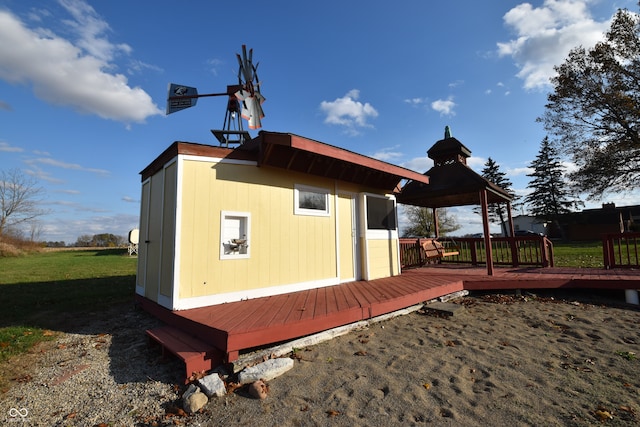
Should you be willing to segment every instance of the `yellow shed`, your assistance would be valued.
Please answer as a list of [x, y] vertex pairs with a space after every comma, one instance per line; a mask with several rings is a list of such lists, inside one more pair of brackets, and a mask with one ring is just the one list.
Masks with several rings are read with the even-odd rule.
[[256, 138], [233, 149], [176, 141], [142, 171], [142, 189], [136, 293], [170, 310], [182, 310], [333, 285], [349, 281], [376, 279], [400, 274], [398, 225], [394, 195], [401, 181], [407, 179], [428, 183], [428, 178], [419, 173], [330, 145], [291, 134], [261, 131]]

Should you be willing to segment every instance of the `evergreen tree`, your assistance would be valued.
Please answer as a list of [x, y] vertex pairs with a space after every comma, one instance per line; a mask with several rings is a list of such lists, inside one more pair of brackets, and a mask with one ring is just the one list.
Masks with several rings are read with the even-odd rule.
[[[513, 196], [513, 201], [517, 200], [515, 193], [512, 189], [512, 182], [506, 177], [506, 173], [502, 172], [498, 164], [490, 157], [489, 157], [481, 174], [484, 178], [505, 190]], [[502, 232], [505, 237], [508, 233], [506, 227], [506, 220], [508, 216], [507, 208], [506, 204], [500, 203], [493, 203], [488, 206], [488, 214], [490, 222], [498, 222], [502, 228]], [[475, 213], [480, 213], [478, 208], [474, 209]]]
[[548, 136], [542, 140], [539, 152], [536, 159], [529, 165], [534, 171], [526, 176], [533, 177], [528, 186], [533, 190], [525, 199], [525, 203], [529, 206], [532, 215], [549, 220], [557, 220], [558, 216], [570, 212], [583, 204], [580, 200], [572, 196], [564, 176], [565, 168], [559, 157], [558, 151], [549, 141]]
[[[411, 206], [405, 205], [404, 209], [410, 225], [404, 230], [403, 237], [433, 237], [435, 233], [433, 210], [429, 208], [417, 206]], [[437, 212], [439, 231], [440, 235], [444, 236], [461, 228], [454, 216], [450, 215], [446, 208], [438, 208]]]

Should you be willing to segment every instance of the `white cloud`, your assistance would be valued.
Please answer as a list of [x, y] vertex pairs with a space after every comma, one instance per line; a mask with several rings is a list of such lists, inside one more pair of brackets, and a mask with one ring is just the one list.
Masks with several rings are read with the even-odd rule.
[[604, 32], [608, 30], [610, 21], [598, 22], [593, 19], [588, 8], [592, 0], [545, 0], [541, 7], [534, 7], [529, 3], [522, 3], [508, 11], [503, 17], [505, 24], [515, 32], [516, 37], [508, 42], [497, 43], [499, 56], [511, 56], [520, 69], [517, 76], [523, 80], [525, 89], [545, 89], [550, 83], [549, 79], [555, 74], [553, 67], [564, 62], [570, 50], [578, 46], [591, 47], [598, 41], [602, 39]]
[[487, 159], [481, 157], [475, 156], [470, 156], [466, 161], [468, 166], [474, 170], [479, 173], [484, 167], [487, 160]]
[[57, 167], [64, 169], [71, 170], [75, 170], [94, 173], [100, 175], [108, 175], [111, 173], [109, 171], [102, 169], [85, 167], [78, 164], [72, 163], [68, 163], [51, 158], [47, 157], [36, 158], [27, 160], [24, 162], [30, 165], [39, 164]]
[[410, 170], [420, 173], [424, 173], [433, 167], [434, 164], [432, 159], [428, 158], [426, 154], [421, 157], [417, 157], [410, 160], [401, 164], [401, 166]]
[[409, 98], [404, 100], [404, 102], [413, 106], [418, 106], [426, 103], [427, 101], [427, 99], [426, 98], [422, 98], [416, 97], [418, 98]]
[[391, 162], [402, 157], [403, 153], [399, 151], [395, 151], [399, 146], [390, 147], [384, 148], [370, 155], [370, 157], [383, 161], [387, 162]]
[[347, 93], [344, 97], [338, 98], [333, 101], [322, 101], [319, 108], [326, 114], [325, 123], [343, 126], [347, 129], [347, 132], [354, 135], [358, 133], [357, 128], [372, 127], [366, 120], [377, 117], [378, 113], [371, 104], [357, 101], [359, 97], [359, 90], [353, 89]]
[[51, 219], [47, 221], [43, 221], [43, 239], [51, 241], [64, 241], [67, 243], [74, 243], [81, 235], [92, 235], [106, 233], [110, 233], [126, 237], [130, 229], [138, 228], [139, 220], [138, 216], [120, 213], [116, 213], [111, 215], [99, 215], [88, 218], [80, 218], [74, 219], [62, 218]]
[[455, 114], [454, 109], [456, 105], [453, 101], [453, 97], [449, 97], [449, 98], [445, 100], [441, 99], [431, 102], [431, 108], [436, 111], [440, 113], [441, 116], [454, 116]]
[[6, 142], [0, 141], [0, 152], [20, 152], [24, 151], [22, 148], [13, 146]]
[[109, 72], [116, 67], [113, 61], [117, 55], [131, 53], [131, 48], [125, 44], [112, 44], [104, 34], [110, 27], [96, 13], [91, 6], [80, 0], [62, 0], [61, 3], [73, 18], [61, 21], [77, 36], [77, 40], [71, 41], [54, 34], [52, 30], [44, 28], [28, 28], [19, 18], [7, 11], [0, 11], [0, 78], [12, 84], [30, 84], [36, 96], [45, 101], [53, 104], [69, 106], [82, 113], [93, 114], [103, 118], [127, 123], [134, 122], [143, 122], [150, 116], [163, 114], [146, 91], [138, 87], [129, 87], [127, 78], [122, 74]]
[[506, 172], [507, 176], [511, 177], [520, 176], [525, 176], [532, 173], [533, 169], [529, 167], [521, 167], [517, 168], [507, 168]]

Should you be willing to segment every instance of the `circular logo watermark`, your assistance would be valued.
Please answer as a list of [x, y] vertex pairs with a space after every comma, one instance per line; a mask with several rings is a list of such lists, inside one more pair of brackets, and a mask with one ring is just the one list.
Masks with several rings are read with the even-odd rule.
[[9, 422], [14, 422], [25, 421], [29, 414], [29, 412], [27, 408], [12, 408], [14, 407], [10, 408], [8, 412], [9, 418]]

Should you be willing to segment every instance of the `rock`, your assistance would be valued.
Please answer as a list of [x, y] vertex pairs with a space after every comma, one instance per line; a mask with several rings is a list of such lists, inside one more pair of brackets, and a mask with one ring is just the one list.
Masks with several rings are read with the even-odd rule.
[[248, 391], [253, 398], [260, 399], [266, 399], [269, 387], [262, 380], [258, 380], [249, 385]]
[[187, 399], [189, 396], [198, 391], [200, 391], [198, 387], [194, 384], [190, 384], [188, 388], [185, 391], [182, 396], [183, 400]]
[[205, 377], [198, 380], [199, 385], [205, 395], [210, 398], [214, 396], [220, 397], [226, 395], [226, 389], [225, 384], [217, 373], [216, 373], [205, 376]]
[[203, 407], [208, 403], [208, 399], [205, 394], [198, 390], [194, 393], [190, 394], [186, 399], [183, 399], [183, 409], [187, 412], [191, 414], [195, 413]]
[[294, 360], [290, 358], [277, 358], [275, 359], [271, 359], [251, 367], [246, 368], [238, 374], [238, 381], [242, 384], [248, 384], [260, 380], [268, 381], [281, 375], [292, 368], [294, 365]]

